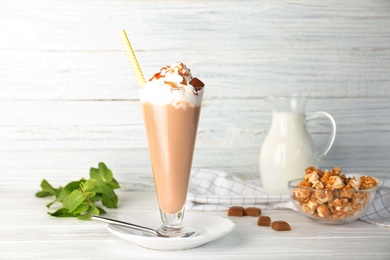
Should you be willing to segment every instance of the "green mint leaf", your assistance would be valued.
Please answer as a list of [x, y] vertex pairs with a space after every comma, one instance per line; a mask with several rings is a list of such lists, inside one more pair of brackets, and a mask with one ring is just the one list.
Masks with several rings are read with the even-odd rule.
[[121, 187], [120, 186], [119, 183], [114, 179], [116, 178], [112, 178], [112, 181], [107, 184], [113, 189], [117, 189]]
[[107, 183], [112, 181], [113, 175], [111, 170], [102, 162], [100, 162], [98, 166], [99, 170], [99, 174], [101, 175], [103, 180]]
[[87, 220], [91, 219], [92, 214], [99, 215], [99, 211], [97, 207], [93, 205], [91, 205], [91, 206], [87, 212], [83, 214], [80, 214], [77, 218], [80, 220]]
[[99, 182], [107, 183], [112, 181], [113, 175], [111, 170], [107, 168], [107, 167], [104, 163], [100, 162], [99, 165], [98, 169], [94, 168], [91, 168], [90, 171], [90, 176], [91, 178], [96, 180]]
[[90, 207], [87, 202], [82, 203], [80, 206], [78, 206], [73, 212], [72, 211], [73, 215], [84, 213], [88, 211]]
[[85, 179], [82, 179], [78, 181], [73, 181], [67, 184], [64, 188], [66, 190], [70, 193], [75, 190], [78, 190], [85, 181]]
[[97, 206], [95, 207], [99, 210], [99, 214], [106, 214], [107, 212], [102, 208]]
[[116, 194], [115, 193], [113, 189], [107, 184], [101, 183], [97, 184], [94, 189], [95, 192], [100, 194], [105, 195], [110, 198], [114, 198]]
[[100, 176], [97, 168], [91, 167], [90, 170], [90, 178], [102, 182], [102, 180]]
[[82, 183], [82, 188], [84, 192], [91, 191], [93, 190], [97, 182], [95, 179], [91, 179], [87, 180], [83, 185]]
[[114, 198], [111, 198], [103, 194], [102, 197], [102, 204], [108, 208], [117, 208], [118, 198], [115, 194]]
[[88, 199], [92, 199], [94, 196], [95, 198], [96, 192], [86, 192], [84, 193], [86, 198]]
[[95, 196], [91, 198], [89, 198], [92, 203], [94, 203], [98, 201], [102, 201], [101, 200], [102, 195], [98, 193], [95, 193]]
[[75, 190], [71, 192], [73, 193], [68, 194], [70, 195], [66, 197], [63, 202], [63, 207], [69, 210], [71, 213], [85, 201], [85, 195], [79, 190]]
[[72, 215], [68, 210], [69, 209], [61, 208], [52, 213], [48, 212], [49, 215], [56, 217], [73, 217], [73, 213]]
[[39, 198], [41, 198], [53, 196], [54, 195], [50, 192], [44, 191], [40, 191], [36, 193], [35, 192], [35, 196]]
[[59, 194], [57, 196], [56, 194], [56, 199], [45, 206], [48, 208], [50, 208], [54, 203], [59, 202], [63, 202], [63, 201], [71, 192], [64, 189], [65, 188], [60, 187], [58, 190]]
[[72, 191], [69, 191], [64, 188], [65, 189], [62, 189], [57, 198], [58, 203], [59, 202], [63, 202], [63, 200], [67, 197], [68, 197], [71, 192]]
[[48, 181], [44, 179], [43, 181], [42, 179], [41, 185], [40, 185], [43, 191], [52, 192], [54, 196], [55, 192], [55, 189], [51, 186], [53, 185], [50, 185]]
[[36, 193], [36, 197], [40, 197], [40, 198], [52, 196], [56, 196], [57, 193], [56, 189], [55, 189], [51, 186], [47, 180], [43, 179], [41, 182], [40, 186], [42, 189], [42, 190]]

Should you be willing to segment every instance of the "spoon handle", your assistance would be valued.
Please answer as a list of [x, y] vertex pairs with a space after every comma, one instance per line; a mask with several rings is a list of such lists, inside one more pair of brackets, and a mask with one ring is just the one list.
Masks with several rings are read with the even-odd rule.
[[146, 232], [150, 233], [156, 236], [159, 236], [158, 232], [156, 230], [149, 228], [126, 222], [118, 220], [100, 216], [96, 215], [92, 215], [90, 219], [95, 220], [109, 224], [115, 225], [128, 228], [139, 231]]

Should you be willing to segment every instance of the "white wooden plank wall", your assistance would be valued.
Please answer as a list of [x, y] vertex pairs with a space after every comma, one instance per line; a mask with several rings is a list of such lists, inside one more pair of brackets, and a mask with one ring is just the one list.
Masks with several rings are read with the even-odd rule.
[[[136, 85], [117, 34], [122, 28], [127, 30], [145, 75], [150, 76], [162, 66], [170, 62], [183, 61], [189, 66], [194, 74], [206, 83], [206, 92], [193, 167], [222, 169], [246, 178], [258, 178], [258, 157], [260, 148], [271, 120], [271, 109], [264, 99], [268, 95], [296, 93], [310, 95], [308, 110], [324, 110], [333, 114], [339, 124], [339, 132], [333, 149], [322, 163], [322, 167], [342, 166], [346, 172], [360, 172], [382, 177], [390, 177], [390, 4], [389, 0], [333, 1], [289, 0], [282, 1], [228, 0], [223, 1], [93, 0], [0, 0], [0, 190], [37, 189], [43, 177], [57, 185], [88, 175], [89, 169], [100, 161], [105, 161], [126, 189], [151, 188], [153, 184]], [[324, 145], [330, 132], [326, 120], [311, 124], [310, 129], [319, 146]]]

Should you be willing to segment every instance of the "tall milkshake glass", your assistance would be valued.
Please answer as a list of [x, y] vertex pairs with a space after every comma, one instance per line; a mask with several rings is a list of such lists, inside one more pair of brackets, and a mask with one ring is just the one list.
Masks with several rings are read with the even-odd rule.
[[164, 235], [172, 237], [180, 236], [187, 231], [183, 226], [184, 211], [192, 163], [203, 94], [203, 83], [192, 76], [189, 69], [182, 63], [175, 63], [162, 68], [160, 72], [154, 75], [139, 92], [143, 113], [153, 174], [162, 223], [159, 229]]

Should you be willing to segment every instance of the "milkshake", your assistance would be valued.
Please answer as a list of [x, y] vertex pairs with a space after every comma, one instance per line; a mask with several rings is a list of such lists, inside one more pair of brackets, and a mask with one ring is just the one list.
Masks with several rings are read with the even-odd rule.
[[182, 63], [174, 63], [164, 67], [150, 79], [140, 91], [140, 98], [142, 106], [145, 125], [157, 197], [163, 222], [162, 231], [169, 233], [175, 232], [179, 233], [182, 229], [181, 223], [184, 215], [184, 208], [189, 181], [200, 112], [203, 95], [203, 84], [199, 79], [192, 77], [189, 69]]

